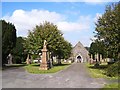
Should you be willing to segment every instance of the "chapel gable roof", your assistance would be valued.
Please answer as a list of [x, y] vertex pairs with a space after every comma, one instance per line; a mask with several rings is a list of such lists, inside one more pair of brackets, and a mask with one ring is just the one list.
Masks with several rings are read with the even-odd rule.
[[88, 53], [88, 52], [85, 47], [84, 47], [80, 41], [73, 47], [73, 48], [72, 52], [75, 53], [81, 52], [84, 53]]

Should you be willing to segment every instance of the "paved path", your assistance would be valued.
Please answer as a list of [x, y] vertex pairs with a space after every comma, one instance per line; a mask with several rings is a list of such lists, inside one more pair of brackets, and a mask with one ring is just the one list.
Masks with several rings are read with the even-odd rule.
[[73, 64], [64, 70], [56, 73], [54, 74], [31, 74], [27, 72], [22, 68], [20, 67], [21, 68], [8, 69], [4, 71], [3, 72], [3, 79], [2, 84], [3, 82], [3, 88], [99, 88], [103, 87], [103, 85], [107, 82], [103, 79], [97, 79], [91, 78], [87, 71], [87, 70], [84, 64], [82, 63], [73, 63]]

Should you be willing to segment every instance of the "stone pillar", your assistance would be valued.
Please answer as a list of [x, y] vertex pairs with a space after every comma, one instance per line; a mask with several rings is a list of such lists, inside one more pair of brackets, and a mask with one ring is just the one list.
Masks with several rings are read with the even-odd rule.
[[102, 59], [102, 55], [100, 53], [100, 61], [103, 62], [104, 62]]
[[97, 60], [98, 62], [99, 60], [99, 56], [98, 52], [96, 56]]
[[97, 54], [95, 54], [95, 59], [97, 62]]
[[28, 64], [30, 64], [29, 53], [26, 60], [27, 65]]
[[44, 43], [42, 51], [42, 63], [40, 64], [40, 68], [38, 69], [43, 70], [48, 70], [48, 62], [47, 64], [48, 60], [47, 51], [46, 44], [46, 40], [44, 40]]
[[94, 63], [93, 62], [93, 55], [91, 53], [90, 64]]

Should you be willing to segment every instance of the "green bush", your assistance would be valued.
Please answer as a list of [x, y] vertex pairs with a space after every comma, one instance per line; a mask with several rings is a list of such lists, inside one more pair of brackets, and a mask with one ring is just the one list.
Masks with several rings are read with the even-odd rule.
[[113, 64], [109, 66], [108, 67], [106, 70], [106, 75], [112, 77], [120, 75], [120, 61], [118, 61]]
[[19, 56], [14, 56], [13, 61], [15, 64], [21, 64], [22, 62], [21, 57]]

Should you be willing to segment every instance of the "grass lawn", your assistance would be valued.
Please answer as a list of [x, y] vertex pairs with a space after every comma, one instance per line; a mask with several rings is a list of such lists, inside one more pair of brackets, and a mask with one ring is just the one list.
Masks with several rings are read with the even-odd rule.
[[110, 84], [107, 84], [102, 88], [99, 90], [120, 90], [120, 83], [118, 86], [118, 83], [114, 83]]
[[48, 70], [39, 70], [40, 65], [38, 64], [34, 64], [28, 65], [24, 67], [29, 73], [40, 74], [53, 73], [57, 72], [66, 68], [71, 64], [67, 64], [63, 63], [65, 64], [59, 65], [52, 66], [54, 67]]
[[[104, 86], [105, 87], [100, 90], [104, 90], [106, 88], [118, 88], [118, 83], [114, 83], [110, 84], [107, 84]], [[120, 84], [119, 83], [119, 85], [120, 85]]]
[[[102, 64], [100, 64], [99, 68], [95, 68], [94, 65], [90, 65], [90, 64], [86, 63], [86, 65], [90, 74], [93, 78], [105, 78], [110, 80], [115, 80], [118, 79], [118, 77], [109, 77], [109, 76], [105, 75], [105, 69], [107, 68], [107, 63], [102, 63]], [[102, 89], [99, 90], [109, 90], [109, 88], [111, 88], [110, 90], [120, 90], [120, 87], [119, 87], [119, 89], [118, 89], [118, 86], [120, 86], [120, 82], [119, 85], [118, 84], [117, 82], [116, 83], [107, 84]], [[113, 89], [112, 88], [113, 88]], [[116, 88], [116, 89], [115, 89]]]
[[87, 63], [86, 64], [86, 65], [90, 74], [93, 78], [106, 78], [111, 80], [114, 79], [118, 79], [118, 77], [109, 77], [106, 75], [105, 74], [105, 70], [108, 66], [107, 63], [105, 63], [99, 64], [101, 65], [97, 68], [95, 68], [93, 64], [91, 65]]

